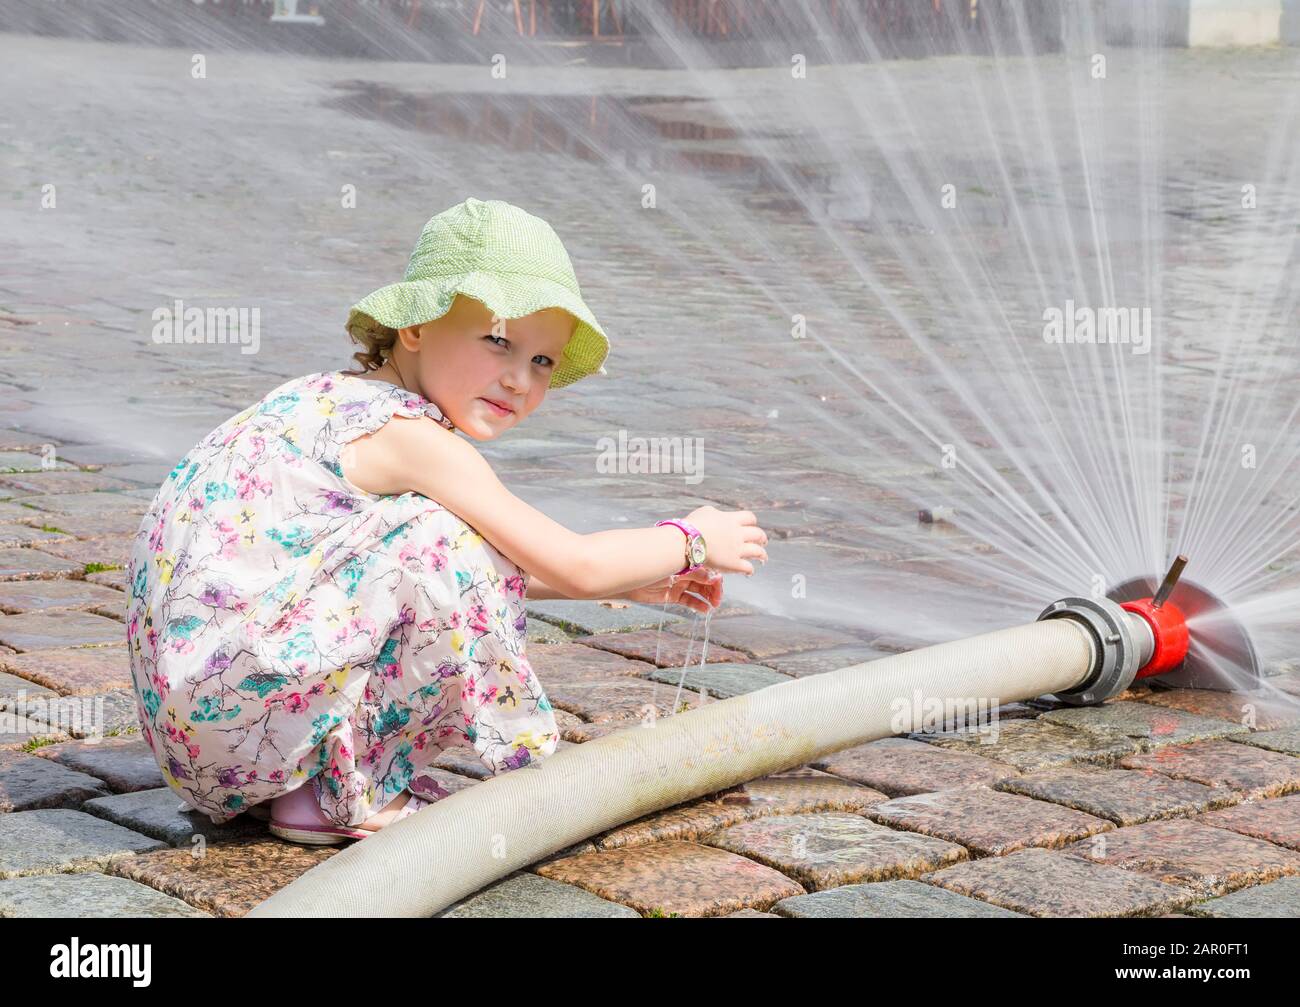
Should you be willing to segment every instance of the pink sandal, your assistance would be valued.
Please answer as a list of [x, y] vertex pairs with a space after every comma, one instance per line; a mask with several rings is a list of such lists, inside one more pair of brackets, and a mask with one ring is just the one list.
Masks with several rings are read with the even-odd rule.
[[[313, 784], [309, 781], [288, 794], [273, 800], [269, 831], [277, 837], [294, 842], [311, 845], [334, 845], [349, 839], [363, 839], [380, 830], [366, 830], [331, 822], [320, 809]], [[392, 824], [420, 810], [430, 803], [412, 793], [407, 802], [388, 824]]]

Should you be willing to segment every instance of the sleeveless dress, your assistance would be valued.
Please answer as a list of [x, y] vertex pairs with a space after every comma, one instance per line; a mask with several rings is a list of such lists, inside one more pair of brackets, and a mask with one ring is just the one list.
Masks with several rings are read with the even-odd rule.
[[182, 458], [160, 487], [134, 539], [129, 564], [128, 652], [140, 723], [168, 786], [217, 824], [305, 784], [312, 785], [325, 815], [340, 825], [359, 825], [408, 787], [430, 793], [416, 778], [445, 748], [469, 744], [493, 774], [518, 768], [552, 755], [560, 738], [551, 706], [526, 657], [523, 571], [454, 513], [421, 494], [374, 495], [345, 480], [338, 456], [345, 443], [382, 427], [392, 416], [431, 418], [452, 427], [433, 402], [393, 384], [325, 370], [287, 381], [213, 430]]

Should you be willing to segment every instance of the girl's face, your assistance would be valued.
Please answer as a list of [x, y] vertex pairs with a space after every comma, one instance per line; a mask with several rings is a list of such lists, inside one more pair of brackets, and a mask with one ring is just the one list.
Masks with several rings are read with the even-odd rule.
[[[400, 344], [413, 353], [419, 393], [434, 403], [460, 429], [475, 440], [492, 440], [523, 421], [543, 400], [563, 350], [576, 326], [576, 318], [559, 308], [549, 308], [515, 319], [498, 319], [495, 331], [493, 314], [483, 303], [458, 293], [449, 311], [439, 319], [400, 331]], [[509, 412], [496, 408], [491, 402], [504, 406]]]

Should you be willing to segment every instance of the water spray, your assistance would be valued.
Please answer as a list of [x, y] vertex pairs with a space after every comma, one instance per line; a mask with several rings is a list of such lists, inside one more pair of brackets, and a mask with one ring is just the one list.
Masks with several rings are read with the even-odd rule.
[[1129, 579], [1104, 598], [1066, 597], [1047, 607], [1034, 622], [797, 679], [620, 730], [458, 792], [350, 846], [313, 868], [247, 913], [248, 917], [427, 917], [511, 873], [638, 817], [770, 774], [797, 767], [830, 753], [896, 734], [898, 700], [919, 690], [933, 697], [991, 697], [998, 704], [1050, 695], [1074, 705], [1098, 704], [1121, 693], [1138, 678], [1203, 688], [1239, 689], [1260, 676], [1251, 640], [1217, 597], [1181, 577], [1188, 559], [1179, 555], [1159, 586], [1144, 578]]

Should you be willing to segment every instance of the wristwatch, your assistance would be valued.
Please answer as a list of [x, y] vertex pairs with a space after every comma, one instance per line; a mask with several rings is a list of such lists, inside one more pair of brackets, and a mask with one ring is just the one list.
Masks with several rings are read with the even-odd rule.
[[667, 519], [656, 522], [655, 527], [666, 525], [673, 525], [679, 528], [686, 536], [685, 560], [687, 565], [675, 575], [686, 574], [700, 567], [704, 563], [706, 556], [706, 544], [703, 536], [697, 528], [684, 520], [676, 519]]

